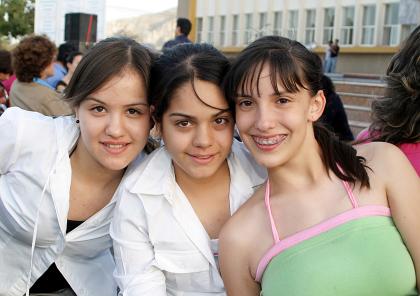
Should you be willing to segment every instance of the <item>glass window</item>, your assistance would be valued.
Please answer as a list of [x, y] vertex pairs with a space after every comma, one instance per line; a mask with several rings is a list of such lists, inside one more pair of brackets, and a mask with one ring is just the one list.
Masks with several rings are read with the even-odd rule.
[[208, 43], [213, 44], [214, 40], [213, 41], [214, 27], [214, 18], [215, 17], [211, 16], [207, 18], [209, 19], [208, 20], [207, 41]]
[[219, 38], [220, 36], [219, 42], [220, 46], [224, 46], [225, 44], [225, 40], [226, 22], [226, 16], [220, 16], [220, 33]]
[[246, 14], [245, 15], [245, 21], [244, 40], [244, 44], [249, 44], [253, 39], [253, 23], [252, 13], [248, 13]]
[[232, 45], [234, 46], [238, 45], [239, 23], [239, 15], [233, 15], [232, 24]]
[[296, 10], [292, 10], [288, 12], [288, 20], [287, 37], [294, 40], [297, 38], [298, 20], [298, 11]]
[[269, 24], [267, 22], [267, 13], [260, 13], [259, 16], [259, 29], [258, 36], [261, 37], [267, 35], [268, 35], [268, 26]]
[[305, 37], [305, 44], [308, 45], [314, 43], [315, 39], [315, 23], [316, 13], [315, 9], [309, 9], [311, 10], [306, 10], [306, 18]]
[[369, 5], [367, 6], [363, 6], [363, 10], [362, 31], [362, 35], [361, 44], [366, 45], [373, 45], [374, 43], [375, 27], [376, 5]]
[[274, 36], [275, 35], [281, 36], [282, 34], [282, 13], [281, 11], [277, 11], [275, 12], [274, 13], [273, 31]]
[[382, 43], [383, 45], [394, 46], [398, 45], [399, 41], [400, 30], [399, 21], [399, 3], [393, 3], [389, 4], [386, 4], [385, 9], [385, 18], [384, 23], [383, 38]]
[[197, 28], [196, 31], [196, 41], [197, 43], [201, 43], [202, 41], [202, 37], [203, 23], [203, 19], [200, 17], [196, 19]]
[[334, 36], [334, 28], [335, 12], [335, 8], [325, 8], [324, 10], [324, 14], [323, 33], [323, 44], [328, 44], [328, 42], [333, 40]]
[[344, 7], [343, 10], [342, 19], [341, 34], [340, 36], [341, 40], [340, 40], [343, 45], [349, 45], [353, 44], [354, 19], [355, 10], [353, 5], [350, 7]]

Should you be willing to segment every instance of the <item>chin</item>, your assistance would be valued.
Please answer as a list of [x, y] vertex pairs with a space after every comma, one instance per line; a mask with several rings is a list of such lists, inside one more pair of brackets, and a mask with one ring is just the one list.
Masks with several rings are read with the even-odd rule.
[[128, 166], [129, 162], [125, 161], [104, 161], [106, 162], [102, 162], [101, 164], [105, 169], [113, 171], [117, 171], [122, 170]]

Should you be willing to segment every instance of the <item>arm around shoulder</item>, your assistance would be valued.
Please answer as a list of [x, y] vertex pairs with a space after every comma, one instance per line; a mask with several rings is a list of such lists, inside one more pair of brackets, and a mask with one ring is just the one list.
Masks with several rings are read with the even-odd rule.
[[115, 211], [113, 220], [111, 224], [110, 233], [113, 240], [114, 253], [116, 264], [116, 268], [114, 276], [121, 290], [120, 295], [129, 296], [135, 296], [140, 295], [149, 296], [167, 296], [166, 292], [165, 277], [162, 271], [155, 266], [154, 261], [154, 250], [148, 235], [147, 219], [140, 197], [131, 193], [122, 186], [117, 194], [121, 195], [118, 201]]
[[240, 226], [240, 219], [234, 215], [223, 228], [219, 237], [219, 255], [220, 269], [226, 290], [228, 296], [255, 296], [259, 295], [260, 289], [259, 285], [253, 278], [250, 272], [249, 259], [249, 243], [246, 236], [242, 235], [238, 230]]

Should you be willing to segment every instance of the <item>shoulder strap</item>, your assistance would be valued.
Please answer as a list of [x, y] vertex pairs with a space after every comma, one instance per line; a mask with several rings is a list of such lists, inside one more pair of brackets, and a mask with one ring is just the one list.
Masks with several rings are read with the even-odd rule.
[[343, 184], [346, 190], [350, 200], [353, 207], [354, 208], [358, 208], [359, 206], [357, 199], [356, 199], [350, 186], [349, 183], [343, 180]]
[[275, 243], [280, 242], [278, 232], [275, 225], [271, 209], [270, 202], [270, 187], [269, 180], [267, 180], [265, 194], [265, 205], [268, 212], [269, 217], [272, 231], [273, 238]]
[[[353, 207], [354, 208], [360, 207], [359, 206], [358, 202], [354, 195], [352, 190], [348, 182], [343, 180], [342, 181], [342, 182], [346, 190], [350, 200]], [[340, 165], [337, 164], [338, 169], [344, 174], [344, 172]]]

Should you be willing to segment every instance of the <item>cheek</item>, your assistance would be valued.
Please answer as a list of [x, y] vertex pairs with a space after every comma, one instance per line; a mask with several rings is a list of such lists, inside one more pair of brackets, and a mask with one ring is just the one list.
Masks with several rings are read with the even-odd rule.
[[131, 123], [130, 122], [129, 129], [130, 133], [134, 139], [141, 142], [146, 141], [149, 135], [150, 129], [150, 122], [149, 118], [145, 118], [141, 120], [137, 120]]
[[240, 131], [244, 130], [248, 128], [252, 125], [254, 121], [251, 113], [247, 114], [249, 113], [239, 112], [237, 110], [236, 117], [236, 125], [239, 131]]

